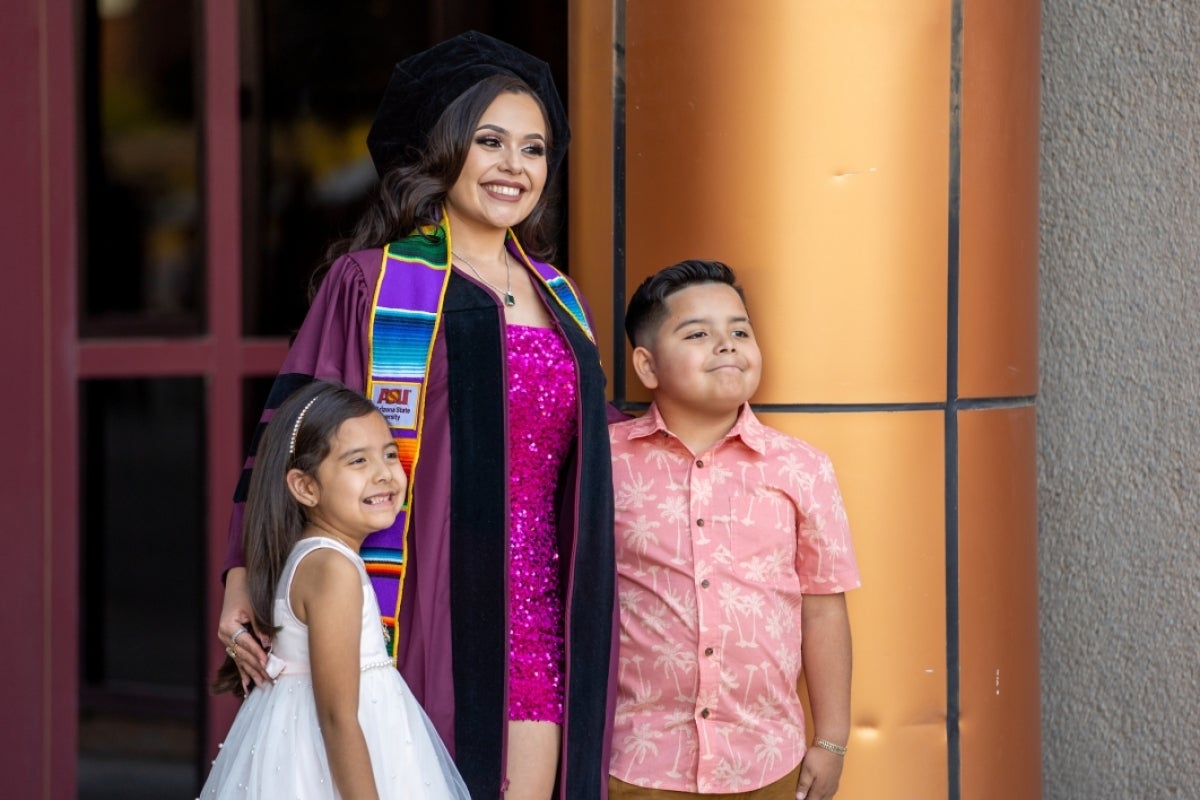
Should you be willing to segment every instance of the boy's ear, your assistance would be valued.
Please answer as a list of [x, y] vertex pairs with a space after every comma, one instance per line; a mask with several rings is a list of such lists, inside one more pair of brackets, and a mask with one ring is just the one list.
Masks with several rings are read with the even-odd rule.
[[315, 506], [319, 499], [319, 486], [314, 477], [298, 469], [290, 469], [287, 474], [285, 479], [291, 494], [301, 506], [308, 507]]
[[658, 385], [654, 355], [645, 346], [637, 346], [632, 352], [632, 360], [635, 372], [643, 385], [649, 390], [653, 391]]

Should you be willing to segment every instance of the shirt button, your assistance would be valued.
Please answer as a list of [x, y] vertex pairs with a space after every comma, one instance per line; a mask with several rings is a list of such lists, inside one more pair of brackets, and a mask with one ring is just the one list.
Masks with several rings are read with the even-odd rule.
[[699, 468], [703, 468], [704, 464], [705, 463], [701, 460], [697, 460], [695, 465]]
[[704, 525], [704, 519], [701, 518], [696, 521], [696, 525], [699, 527], [703, 527]]
[[709, 647], [704, 650], [704, 655], [708, 656], [712, 656], [715, 650], [711, 647]]
[[711, 582], [707, 579], [703, 579], [700, 583], [701, 588], [709, 588]]
[[701, 709], [700, 716], [706, 719], [710, 716], [710, 712], [708, 708]]

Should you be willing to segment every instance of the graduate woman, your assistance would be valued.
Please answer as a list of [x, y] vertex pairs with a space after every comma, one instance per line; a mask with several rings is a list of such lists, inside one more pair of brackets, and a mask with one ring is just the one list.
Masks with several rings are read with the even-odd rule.
[[[437, 728], [474, 798], [587, 800], [604, 796], [607, 778], [614, 599], [611, 480], [602, 371], [589, 320], [574, 284], [552, 267], [551, 188], [570, 136], [564, 112], [546, 64], [500, 41], [471, 31], [397, 63], [367, 141], [381, 180], [380, 194], [349, 240], [339, 243], [267, 402], [264, 420], [296, 388], [316, 378], [337, 381], [362, 391], [384, 412], [410, 479], [407, 507], [391, 528], [367, 538], [362, 547], [395, 664]], [[239, 502], [231, 527], [224, 607], [217, 634], [247, 681], [263, 682], [269, 642], [253, 629], [242, 557]]]

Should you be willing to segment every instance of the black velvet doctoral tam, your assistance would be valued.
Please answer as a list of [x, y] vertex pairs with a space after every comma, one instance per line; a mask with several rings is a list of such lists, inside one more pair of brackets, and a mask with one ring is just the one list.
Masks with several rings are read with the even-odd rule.
[[548, 65], [543, 61], [505, 42], [475, 31], [468, 31], [396, 63], [367, 140], [368, 147], [377, 171], [381, 176], [394, 167], [411, 161], [425, 146], [429, 132], [450, 103], [476, 83], [493, 75], [502, 74], [520, 78], [537, 94], [546, 110], [552, 145], [548, 154], [548, 180], [552, 179], [560, 165], [570, 138], [567, 117]]

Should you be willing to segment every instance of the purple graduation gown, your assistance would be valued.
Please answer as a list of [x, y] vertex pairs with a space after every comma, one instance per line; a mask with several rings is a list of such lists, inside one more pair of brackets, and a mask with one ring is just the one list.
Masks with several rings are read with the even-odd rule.
[[[448, 747], [476, 799], [500, 797], [505, 761], [507, 665], [507, 475], [506, 390], [504, 383], [504, 320], [495, 296], [456, 272], [450, 279], [430, 366], [421, 455], [416, 469], [397, 657], [402, 674]], [[562, 800], [601, 800], [606, 794], [617, 644], [611, 474], [603, 377], [597, 351], [575, 322], [543, 292], [543, 297], [576, 360], [579, 431], [561, 473], [557, 495], [561, 576], [564, 598], [565, 655], [563, 744], [556, 796]], [[289, 394], [313, 378], [336, 381], [363, 391], [366, 385], [371, 304], [383, 251], [373, 249], [344, 255], [331, 265], [277, 377], [251, 445], [251, 454], [272, 412]], [[253, 462], [249, 459], [236, 493], [225, 569], [244, 564], [241, 549], [242, 507]]]

